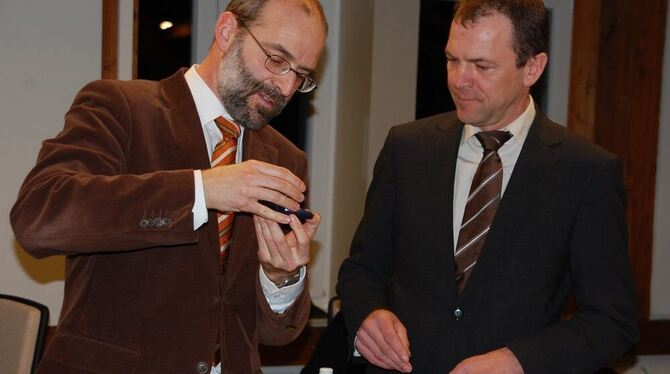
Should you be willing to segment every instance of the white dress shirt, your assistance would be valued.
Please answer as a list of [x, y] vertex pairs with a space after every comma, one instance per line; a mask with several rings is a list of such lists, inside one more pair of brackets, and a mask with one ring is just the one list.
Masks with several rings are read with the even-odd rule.
[[[455, 172], [453, 206], [453, 229], [454, 251], [456, 248], [461, 224], [470, 187], [478, 166], [483, 156], [483, 148], [475, 135], [482, 130], [467, 123], [464, 128], [458, 151], [458, 158]], [[508, 131], [513, 135], [498, 151], [503, 164], [503, 176], [501, 196], [503, 195], [514, 169], [527, 135], [536, 113], [533, 99], [529, 96], [529, 103], [525, 111], [517, 118], [501, 130]]]
[[[221, 116], [234, 123], [230, 114], [226, 111], [218, 97], [202, 79], [196, 70], [198, 65], [193, 65], [185, 74], [186, 81], [193, 97], [203, 131], [209, 156], [211, 158], [214, 148], [223, 137], [214, 120]], [[304, 266], [300, 269], [300, 280], [295, 284], [279, 289], [266, 275], [259, 266], [259, 276], [263, 292], [272, 310], [277, 313], [282, 313], [291, 306], [304, 289], [306, 270]], [[207, 208], [205, 202], [205, 196], [201, 170], [194, 170], [195, 196], [193, 209], [194, 221], [194, 231], [208, 221]], [[245, 128], [240, 126], [241, 132], [237, 148], [236, 163], [242, 162], [243, 144]]]

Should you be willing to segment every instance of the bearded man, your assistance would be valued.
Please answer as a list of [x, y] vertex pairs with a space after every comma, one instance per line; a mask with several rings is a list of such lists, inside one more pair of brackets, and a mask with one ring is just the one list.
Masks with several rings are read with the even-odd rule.
[[[310, 300], [305, 288], [305, 265], [309, 260], [309, 244], [320, 222], [318, 213], [303, 223], [294, 214], [281, 214], [258, 202], [267, 201], [296, 211], [304, 199], [307, 162], [305, 154], [266, 124], [280, 112], [296, 91], [310, 92], [316, 85], [312, 75], [324, 48], [327, 25], [319, 0], [233, 0], [217, 20], [212, 46], [203, 62], [159, 82], [102, 80], [88, 84], [79, 92], [65, 118], [64, 130], [54, 138], [44, 141], [36, 165], [24, 182], [10, 217], [17, 240], [30, 254], [38, 258], [54, 255], [67, 255], [65, 294], [59, 324], [37, 372], [42, 373], [259, 373], [258, 344], [277, 345], [287, 343], [298, 335], [308, 319]], [[292, 228], [286, 234], [280, 224]]]

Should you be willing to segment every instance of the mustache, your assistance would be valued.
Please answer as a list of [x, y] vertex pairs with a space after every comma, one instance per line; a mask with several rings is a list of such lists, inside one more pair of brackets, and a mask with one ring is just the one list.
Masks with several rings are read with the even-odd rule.
[[263, 93], [277, 105], [281, 105], [282, 108], [288, 100], [280, 93], [278, 89], [260, 81], [256, 81], [253, 88], [251, 89], [252, 94], [259, 93]]

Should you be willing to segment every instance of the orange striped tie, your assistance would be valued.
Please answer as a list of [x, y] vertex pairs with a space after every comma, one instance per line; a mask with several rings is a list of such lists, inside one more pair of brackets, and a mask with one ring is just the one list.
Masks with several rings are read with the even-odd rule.
[[[240, 134], [240, 127], [220, 116], [214, 120], [216, 124], [223, 136], [222, 140], [218, 143], [214, 149], [211, 160], [211, 166], [215, 167], [233, 164], [236, 158], [237, 140]], [[232, 229], [234, 217], [234, 212], [217, 212], [221, 262], [223, 266], [228, 252], [226, 249], [230, 247], [232, 240]]]

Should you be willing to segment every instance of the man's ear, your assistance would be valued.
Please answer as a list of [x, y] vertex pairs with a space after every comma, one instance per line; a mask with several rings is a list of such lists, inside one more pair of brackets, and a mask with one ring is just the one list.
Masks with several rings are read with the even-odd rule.
[[546, 66], [548, 61], [548, 57], [546, 53], [542, 52], [530, 57], [523, 68], [524, 70], [524, 83], [528, 88], [537, 82], [541, 76]]
[[234, 38], [238, 30], [238, 22], [236, 16], [230, 12], [223, 12], [218, 17], [215, 28], [214, 41], [215, 45], [224, 55], [233, 44]]

